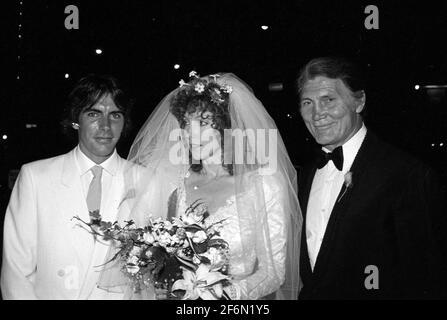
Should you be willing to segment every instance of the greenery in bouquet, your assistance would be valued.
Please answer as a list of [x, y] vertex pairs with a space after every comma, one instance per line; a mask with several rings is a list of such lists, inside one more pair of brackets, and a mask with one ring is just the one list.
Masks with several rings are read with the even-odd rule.
[[156, 290], [165, 290], [167, 299], [223, 299], [228, 298], [223, 289], [229, 282], [228, 270], [229, 248], [228, 243], [219, 236], [224, 220], [210, 224], [206, 223], [209, 214], [204, 204], [196, 201], [182, 214], [169, 220], [150, 218], [147, 226], [137, 227], [133, 221], [126, 221], [122, 227], [116, 220], [114, 223], [103, 221], [98, 211], [90, 212], [90, 222], [86, 222], [77, 216], [75, 218], [90, 229], [87, 230], [94, 236], [95, 240], [109, 241], [116, 249], [116, 253], [108, 263], [119, 260], [122, 272], [128, 277], [135, 292], [142, 290], [152, 285]]

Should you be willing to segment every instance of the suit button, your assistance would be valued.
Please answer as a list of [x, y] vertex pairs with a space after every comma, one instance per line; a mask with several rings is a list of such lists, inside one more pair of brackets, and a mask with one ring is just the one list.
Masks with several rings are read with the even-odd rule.
[[65, 270], [61, 269], [59, 270], [58, 270], [57, 274], [59, 275], [57, 276], [63, 277], [65, 274]]

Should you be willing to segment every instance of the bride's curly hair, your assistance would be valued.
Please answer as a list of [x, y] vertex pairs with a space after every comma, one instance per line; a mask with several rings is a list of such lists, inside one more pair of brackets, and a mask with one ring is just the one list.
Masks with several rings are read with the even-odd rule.
[[[201, 92], [197, 92], [191, 84], [190, 88], [181, 89], [171, 100], [170, 111], [176, 118], [183, 130], [186, 124], [185, 117], [187, 114], [198, 113], [205, 119], [206, 117], [202, 115], [207, 112], [211, 113], [212, 128], [219, 131], [221, 138], [221, 147], [224, 151], [224, 129], [231, 129], [231, 122], [229, 110], [229, 102], [228, 93], [224, 97], [220, 86], [215, 82], [206, 82], [205, 90]], [[191, 170], [194, 172], [201, 172], [203, 167], [201, 159], [199, 164], [191, 164]], [[222, 165], [232, 176], [233, 172], [233, 168], [232, 164], [224, 164], [223, 158], [224, 156], [222, 152]], [[222, 92], [221, 95], [223, 99], [216, 100], [215, 90]], [[192, 157], [191, 152], [189, 152], [189, 156], [191, 163]]]

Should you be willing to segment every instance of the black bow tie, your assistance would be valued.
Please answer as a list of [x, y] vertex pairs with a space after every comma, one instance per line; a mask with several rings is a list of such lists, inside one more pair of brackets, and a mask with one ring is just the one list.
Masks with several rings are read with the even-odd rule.
[[341, 146], [340, 146], [336, 148], [331, 153], [327, 153], [322, 150], [319, 151], [317, 156], [316, 163], [318, 168], [320, 169], [324, 167], [328, 162], [330, 160], [332, 160], [336, 168], [340, 171], [342, 171], [343, 165], [343, 151]]

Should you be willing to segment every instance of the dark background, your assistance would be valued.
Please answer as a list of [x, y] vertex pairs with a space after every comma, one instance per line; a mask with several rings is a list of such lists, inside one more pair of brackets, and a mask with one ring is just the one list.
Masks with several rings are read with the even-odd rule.
[[[419, 157], [438, 170], [442, 179], [446, 178], [447, 120], [446, 88], [415, 90], [415, 85], [447, 85], [447, 64], [445, 46], [447, 35], [446, 3], [423, 1], [410, 4], [404, 1], [268, 1], [143, 1], [81, 1], [15, 0], [9, 10], [5, 22], [6, 37], [2, 44], [2, 84], [0, 94], [0, 213], [4, 214], [9, 197], [8, 174], [27, 162], [66, 153], [75, 146], [62, 135], [60, 126], [63, 104], [70, 89], [79, 78], [91, 72], [113, 74], [127, 87], [136, 101], [133, 115], [134, 129], [127, 140], [120, 143], [118, 151], [124, 158], [139, 128], [159, 101], [178, 85], [180, 78], [187, 79], [189, 71], [196, 70], [202, 75], [220, 72], [233, 72], [250, 85], [277, 123], [293, 162], [298, 167], [307, 160], [314, 145], [299, 116], [297, 99], [293, 85], [299, 69], [311, 58], [328, 55], [342, 55], [357, 60], [366, 69], [368, 81], [365, 124], [385, 140]], [[79, 30], [67, 30], [64, 26], [66, 15], [63, 11], [67, 5], [77, 5], [81, 24]], [[367, 30], [364, 25], [365, 8], [370, 3], [379, 8], [379, 30]], [[270, 83], [283, 83], [283, 91], [269, 91]], [[100, 56], [94, 52], [97, 48], [104, 50]], [[26, 124], [36, 124], [34, 128], [26, 128]], [[261, 30], [262, 25], [270, 26], [268, 30]], [[180, 64], [180, 69], [174, 70], [174, 64]]]

